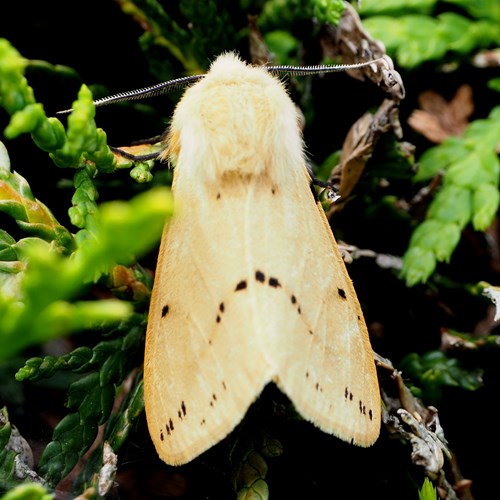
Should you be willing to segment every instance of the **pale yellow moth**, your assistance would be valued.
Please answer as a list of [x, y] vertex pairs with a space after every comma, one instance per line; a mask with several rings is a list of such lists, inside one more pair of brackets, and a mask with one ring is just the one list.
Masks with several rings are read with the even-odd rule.
[[296, 108], [280, 81], [263, 68], [246, 65], [234, 53], [219, 55], [206, 75], [186, 90], [176, 108], [161, 158], [175, 165], [172, 189], [179, 210], [167, 225], [162, 238], [147, 327], [144, 373], [145, 410], [150, 433], [160, 458], [171, 465], [185, 464], [224, 438], [234, 429], [266, 385], [273, 380], [289, 398], [303, 417], [327, 433], [361, 446], [372, 445], [380, 433], [381, 403], [373, 354], [359, 302], [321, 205], [314, 199]]

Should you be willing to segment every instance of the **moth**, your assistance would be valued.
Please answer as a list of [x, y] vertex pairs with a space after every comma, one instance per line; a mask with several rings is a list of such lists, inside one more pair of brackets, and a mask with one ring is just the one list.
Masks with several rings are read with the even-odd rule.
[[[222, 54], [213, 62], [208, 73], [194, 77], [177, 106], [159, 158], [175, 166], [172, 189], [178, 210], [165, 228], [161, 241], [147, 327], [144, 369], [144, 391], [146, 415], [150, 434], [161, 460], [176, 466], [190, 461], [226, 437], [235, 428], [266, 385], [273, 381], [289, 398], [299, 413], [323, 431], [359, 446], [371, 446], [380, 435], [381, 402], [373, 353], [360, 305], [321, 204], [315, 198], [295, 106], [273, 68], [249, 66], [233, 53]], [[156, 87], [118, 96], [115, 100], [157, 93]]]

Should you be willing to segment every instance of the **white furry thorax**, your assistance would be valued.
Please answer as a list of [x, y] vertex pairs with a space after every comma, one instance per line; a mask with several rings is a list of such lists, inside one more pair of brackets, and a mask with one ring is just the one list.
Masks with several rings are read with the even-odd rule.
[[281, 82], [270, 74], [265, 68], [248, 65], [231, 52], [217, 58], [204, 78], [186, 90], [174, 113], [165, 156], [175, 162], [178, 176], [194, 176], [199, 180], [205, 178], [212, 182], [217, 182], [224, 176], [234, 174], [241, 176], [257, 176], [264, 174], [280, 185], [282, 178], [300, 172], [305, 165], [302, 139], [295, 106]]

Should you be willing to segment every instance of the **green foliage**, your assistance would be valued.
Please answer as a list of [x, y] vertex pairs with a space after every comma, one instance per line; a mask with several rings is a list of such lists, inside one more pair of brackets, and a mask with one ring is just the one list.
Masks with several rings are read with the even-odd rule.
[[[50, 484], [55, 485], [73, 469], [79, 459], [91, 446], [97, 435], [98, 426], [108, 421], [115, 397], [116, 388], [120, 386], [131, 370], [138, 362], [137, 355], [140, 350], [143, 333], [143, 316], [136, 315], [109, 334], [113, 338], [99, 342], [93, 349], [81, 347], [66, 355], [58, 357], [30, 358], [15, 376], [18, 381], [30, 380], [34, 382], [53, 376], [56, 372], [67, 371], [83, 375], [68, 386], [66, 406], [71, 412], [58, 423], [54, 430], [52, 441], [45, 448], [39, 464], [39, 472]], [[115, 415], [113, 422], [108, 428], [107, 439], [111, 439], [113, 450], [118, 449], [122, 443], [132, 422], [142, 411], [142, 391], [135, 389], [131, 394], [132, 404], [120, 415]]]
[[0, 484], [3, 489], [14, 486], [16, 482], [14, 479], [15, 459], [16, 455], [15, 451], [7, 447], [11, 434], [11, 425], [8, 418], [8, 414], [6, 408], [1, 408], [0, 411], [1, 416], [0, 421]]
[[435, 488], [430, 480], [426, 477], [423, 482], [422, 487], [419, 491], [419, 500], [437, 500], [437, 493]]
[[341, 15], [345, 8], [343, 1], [335, 0], [309, 0], [305, 1], [295, 0], [288, 1], [278, 0], [273, 0], [265, 2], [259, 23], [267, 30], [272, 26], [281, 26], [282, 29], [290, 26], [300, 20], [307, 20], [313, 18], [320, 24], [327, 23], [337, 25]]
[[150, 61], [151, 71], [161, 80], [167, 80], [174, 75], [178, 77], [172, 64], [173, 57], [187, 73], [196, 73], [204, 70], [212, 56], [221, 52], [229, 46], [234, 45], [238, 37], [234, 24], [230, 22], [228, 13], [231, 9], [231, 0], [195, 2], [188, 0], [179, 1], [180, 18], [172, 15], [156, 0], [138, 0], [132, 1], [126, 0], [120, 3], [120, 7], [125, 14], [129, 15], [147, 27], [139, 40], [140, 45]]
[[[73, 235], [55, 219], [50, 210], [41, 202], [35, 198], [26, 180], [16, 172], [11, 172], [5, 163], [0, 163], [0, 211], [5, 212], [15, 219], [20, 228], [29, 235], [34, 236], [54, 245], [60, 252], [66, 254], [72, 251], [75, 246]], [[8, 246], [9, 237], [6, 233], [3, 245], [5, 251], [2, 255], [2, 261], [10, 261], [14, 259], [4, 257], [9, 257], [8, 252], [13, 250], [13, 246]]]
[[411, 377], [418, 385], [421, 389], [413, 388], [421, 398], [429, 404], [437, 405], [441, 399], [444, 387], [449, 386], [459, 387], [471, 391], [477, 389], [483, 385], [482, 376], [483, 372], [480, 368], [466, 369], [462, 367], [458, 359], [450, 357], [440, 351], [430, 351], [422, 355], [414, 353], [408, 354], [401, 362], [400, 367], [405, 375]]
[[[441, 61], [445, 58], [469, 55], [478, 49], [497, 46], [500, 42], [500, 33], [498, 29], [500, 18], [500, 11], [497, 0], [487, 0], [482, 3], [451, 0], [447, 2], [461, 6], [465, 11], [463, 15], [453, 11], [443, 12], [433, 16], [434, 9], [438, 6], [446, 8], [446, 3], [435, 0], [415, 0], [411, 2], [399, 0], [367, 0], [362, 3], [361, 13], [365, 18], [363, 22], [364, 26], [374, 38], [383, 40], [388, 52], [394, 55], [399, 65], [406, 68], [414, 68], [427, 61]], [[411, 9], [415, 12], [410, 14]]]
[[443, 143], [428, 150], [421, 156], [419, 163], [420, 167], [415, 178], [416, 182], [428, 180], [437, 175], [443, 175], [442, 185], [429, 206], [425, 220], [417, 226], [413, 233], [408, 249], [404, 255], [402, 274], [409, 286], [426, 281], [434, 271], [437, 262], [443, 261], [448, 262], [460, 238], [462, 230], [470, 222], [475, 230], [485, 231], [491, 224], [500, 204], [500, 194], [498, 188], [500, 177], [500, 163], [496, 150], [500, 133], [500, 107], [495, 107], [487, 119], [477, 120], [470, 124], [463, 136], [447, 138]]
[[[103, 435], [103, 440], [108, 443], [114, 451], [118, 451], [126, 441], [137, 420], [144, 412], [143, 384], [141, 379], [137, 377], [131, 389], [123, 400], [118, 410], [112, 414], [106, 423]], [[85, 463], [81, 472], [75, 482], [74, 491], [80, 491], [85, 487], [90, 485], [98, 490], [98, 479], [95, 473], [103, 464], [103, 457], [102, 455], [103, 447], [102, 442], [94, 451], [89, 459]]]
[[240, 463], [240, 468], [238, 472], [237, 497], [238, 500], [268, 500], [269, 496], [269, 488], [265, 480], [268, 469], [267, 463], [262, 455], [253, 449]]
[[95, 112], [90, 92], [84, 85], [79, 93], [78, 100], [73, 103], [74, 111], [68, 119], [68, 127], [65, 133], [63, 124], [56, 118], [47, 118], [41, 104], [35, 102], [34, 93], [23, 74], [26, 63], [17, 51], [5, 39], [0, 39], [0, 103], [8, 113], [12, 115], [10, 123], [4, 131], [6, 137], [12, 139], [24, 133], [31, 133], [34, 141], [41, 149], [50, 153], [56, 165], [63, 167], [82, 168], [88, 160], [93, 161], [97, 169], [104, 172], [108, 172], [114, 169], [114, 157], [106, 144], [106, 137], [103, 131], [96, 128], [93, 118]]
[[15, 487], [11, 490], [0, 497], [1, 500], [51, 500], [55, 497], [47, 491], [44, 487], [35, 483], [27, 483]]
[[158, 241], [166, 216], [172, 212], [172, 204], [166, 189], [155, 189], [138, 196], [128, 203], [115, 201], [98, 208], [96, 202], [98, 195], [94, 180], [96, 176], [114, 170], [115, 160], [106, 143], [106, 134], [95, 126], [92, 95], [84, 85], [80, 91], [78, 100], [73, 103], [73, 113], [69, 116], [67, 131], [58, 119], [46, 117], [42, 106], [35, 102], [33, 91], [23, 75], [25, 61], [6, 40], [0, 40], [0, 103], [12, 116], [4, 134], [11, 139], [23, 133], [31, 133], [35, 144], [50, 155], [57, 166], [77, 169], [74, 178], [75, 189], [69, 214], [73, 224], [81, 229], [75, 236], [55, 219], [48, 207], [34, 197], [27, 181], [17, 173], [10, 171], [10, 162], [4, 148], [0, 160], [0, 210], [12, 217], [29, 237], [17, 241], [4, 231], [0, 231], [0, 275], [4, 275], [0, 297], [0, 358], [5, 359], [27, 346], [87, 328], [103, 327], [125, 319], [133, 311], [129, 303], [112, 300], [70, 302], [103, 275], [109, 273], [115, 264], [131, 264], [137, 256], [146, 253]]
[[[40, 224], [45, 239], [35, 238], [24, 238], [16, 242], [5, 232], [1, 233], [1, 255], [6, 265], [0, 268], [7, 275], [0, 297], [0, 357], [5, 359], [24, 347], [87, 328], [107, 326], [125, 318], [133, 311], [129, 303], [111, 300], [69, 302], [105, 274], [109, 273], [115, 264], [131, 264], [137, 255], [145, 254], [158, 240], [166, 217], [172, 210], [171, 200], [166, 189], [156, 188], [137, 196], [128, 202], [115, 201], [104, 204], [93, 212], [90, 224], [76, 235], [76, 250], [66, 257], [52, 241], [74, 244], [68, 232], [63, 231], [52, 216], [47, 216]], [[0, 205], [10, 216], [26, 218], [26, 212], [49, 213], [46, 208], [29, 199], [30, 191], [26, 182], [16, 175], [12, 181], [4, 175], [9, 189], [0, 190], [7, 196], [7, 203]], [[65, 236], [57, 240], [45, 241], [61, 234]]]
[[[134, 304], [128, 300], [115, 300], [112, 291], [124, 298], [123, 286], [133, 288], [133, 300], [145, 301], [149, 293], [152, 280], [136, 266], [134, 271], [116, 271], [133, 264], [158, 242], [166, 219], [172, 212], [172, 202], [168, 188], [152, 188], [126, 201], [110, 201], [99, 205], [96, 179], [119, 168], [112, 153], [106, 144], [106, 134], [95, 126], [92, 94], [83, 86], [68, 118], [67, 129], [57, 118], [47, 118], [41, 104], [36, 103], [33, 91], [22, 74], [27, 63], [7, 41], [0, 39], [0, 103], [12, 118], [4, 132], [6, 137], [12, 139], [29, 132], [36, 146], [48, 153], [57, 167], [75, 169], [72, 205], [68, 211], [71, 221], [80, 230], [74, 234], [56, 219], [49, 207], [35, 197], [26, 179], [10, 169], [10, 161], [6, 148], [0, 142], [0, 211], [15, 220], [25, 237], [17, 239], [0, 229], [0, 359], [7, 359], [26, 347], [81, 330], [97, 329], [109, 337], [92, 348], [82, 347], [60, 357], [31, 358], [16, 376], [18, 381], [28, 380], [35, 382], [68, 370], [81, 376], [68, 386], [66, 405], [71, 412], [54, 428], [53, 441], [44, 449], [38, 469], [48, 482], [55, 484], [69, 473], [95, 440], [99, 425], [108, 422], [106, 437], [116, 450], [123, 443], [135, 420], [143, 411], [142, 385], [139, 381], [124, 400], [122, 412], [109, 419], [118, 388], [140, 362], [136, 355], [141, 350], [144, 328], [144, 313], [133, 314]], [[15, 454], [4, 447], [11, 429], [7, 424], [2, 430], [0, 474], [12, 478]], [[89, 300], [85, 296], [96, 283], [110, 287], [109, 299]], [[8, 495], [42, 498], [47, 492], [35, 488], [11, 491]], [[149, 163], [135, 166], [132, 176], [142, 181], [151, 179], [138, 171], [149, 172]], [[96, 470], [83, 469], [89, 482]]]
[[258, 19], [258, 26], [264, 34], [264, 38], [270, 51], [281, 64], [296, 64], [300, 46], [300, 41], [293, 35], [295, 25], [313, 18], [318, 26], [325, 24], [337, 25], [345, 8], [343, 0], [268, 0], [264, 5]]

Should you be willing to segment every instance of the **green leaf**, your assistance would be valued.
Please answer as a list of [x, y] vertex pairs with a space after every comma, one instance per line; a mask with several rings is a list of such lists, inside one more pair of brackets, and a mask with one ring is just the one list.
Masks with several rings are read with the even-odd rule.
[[150, 250], [159, 241], [167, 215], [172, 213], [172, 198], [167, 188], [155, 188], [137, 196], [128, 202], [115, 201], [102, 205], [95, 217], [94, 234], [78, 241], [78, 247], [69, 258], [53, 251], [49, 244], [38, 239], [24, 240], [24, 245], [19, 250], [21, 260], [30, 263], [19, 278], [19, 290], [14, 294], [0, 295], [0, 358], [9, 356], [26, 346], [83, 329], [100, 327], [118, 322], [126, 318], [132, 311], [131, 304], [123, 301], [109, 300], [71, 302], [99, 277], [110, 272], [116, 263], [129, 264]]
[[[137, 363], [144, 332], [142, 315], [135, 315], [128, 321], [123, 323], [113, 332], [109, 332], [116, 337], [101, 341], [92, 349], [82, 346], [71, 353], [57, 358], [50, 356], [43, 358], [32, 358], [16, 374], [16, 380], [37, 380], [52, 376], [58, 371], [72, 371], [76, 373], [85, 373], [78, 379], [68, 386], [66, 406], [72, 411], [61, 420], [54, 430], [51, 443], [46, 447], [40, 460], [40, 471], [51, 484], [55, 484], [71, 471], [78, 460], [91, 446], [97, 435], [98, 426], [107, 422], [110, 417], [115, 398], [116, 390]], [[138, 417], [143, 408], [142, 384], [132, 394], [129, 399], [130, 406], [125, 410], [128, 414], [121, 414], [122, 432], [129, 432], [128, 425]], [[122, 441], [116, 436], [106, 434], [104, 438], [109, 440], [114, 450], [118, 449]]]
[[459, 387], [465, 390], [472, 391], [476, 390], [483, 385], [482, 375], [484, 370], [477, 368], [469, 369], [463, 368], [458, 360], [454, 358], [449, 358], [443, 351], [434, 350], [421, 355], [414, 353], [408, 354], [402, 361], [400, 367], [406, 375], [411, 377], [422, 389], [422, 398], [429, 404], [438, 404], [441, 399], [444, 387], [449, 386]]
[[426, 477], [423, 482], [422, 487], [419, 491], [419, 500], [437, 500], [437, 494], [436, 489], [430, 480]]
[[[419, 14], [408, 14], [407, 5], [396, 8], [397, 3], [386, 9], [382, 6], [363, 5], [363, 11], [365, 15], [377, 12], [386, 13], [392, 12], [392, 16], [386, 15], [374, 15], [363, 20], [364, 26], [373, 38], [383, 41], [389, 53], [395, 56], [399, 65], [408, 68], [413, 68], [427, 61], [433, 61], [442, 60], [446, 56], [470, 54], [481, 48], [498, 45], [500, 38], [498, 30], [498, 23], [490, 17], [479, 20], [471, 20], [454, 12], [443, 12], [436, 17], [431, 17], [430, 7], [433, 2], [424, 1]], [[418, 5], [414, 10], [419, 10]]]
[[[434, 253], [434, 260], [448, 262], [459, 240], [459, 232], [471, 221], [476, 230], [486, 230], [492, 222], [500, 206], [500, 195], [498, 185], [500, 181], [500, 163], [496, 151], [500, 129], [500, 107], [492, 109], [487, 119], [474, 121], [468, 127], [462, 137], [450, 138], [440, 145], [430, 149], [423, 155], [420, 163], [422, 171], [416, 175], [415, 180], [425, 180], [440, 172], [444, 175], [442, 185], [429, 206], [426, 221], [418, 226], [403, 259], [404, 264], [402, 274], [408, 285], [425, 282], [434, 270], [428, 250]], [[426, 255], [426, 266], [420, 265], [416, 257], [422, 253]], [[413, 249], [420, 245], [424, 247], [424, 251]], [[429, 275], [424, 271], [425, 266]]]
[[408, 287], [410, 287], [420, 283], [424, 283], [436, 268], [437, 260], [434, 252], [425, 248], [417, 246], [411, 246], [403, 256], [403, 264], [401, 273], [405, 280]]
[[0, 500], [51, 500], [55, 498], [53, 495], [42, 486], [38, 484], [34, 483], [29, 483], [27, 484], [23, 484], [15, 487], [0, 497]]
[[439, 190], [429, 208], [427, 215], [429, 219], [434, 219], [443, 223], [443, 225], [456, 224], [461, 229], [470, 221], [472, 212], [472, 197], [470, 189], [464, 188], [459, 185], [451, 184]]
[[481, 231], [485, 231], [492, 223], [500, 205], [500, 193], [498, 188], [489, 184], [483, 184], [473, 191], [472, 206], [472, 222], [474, 229]]

